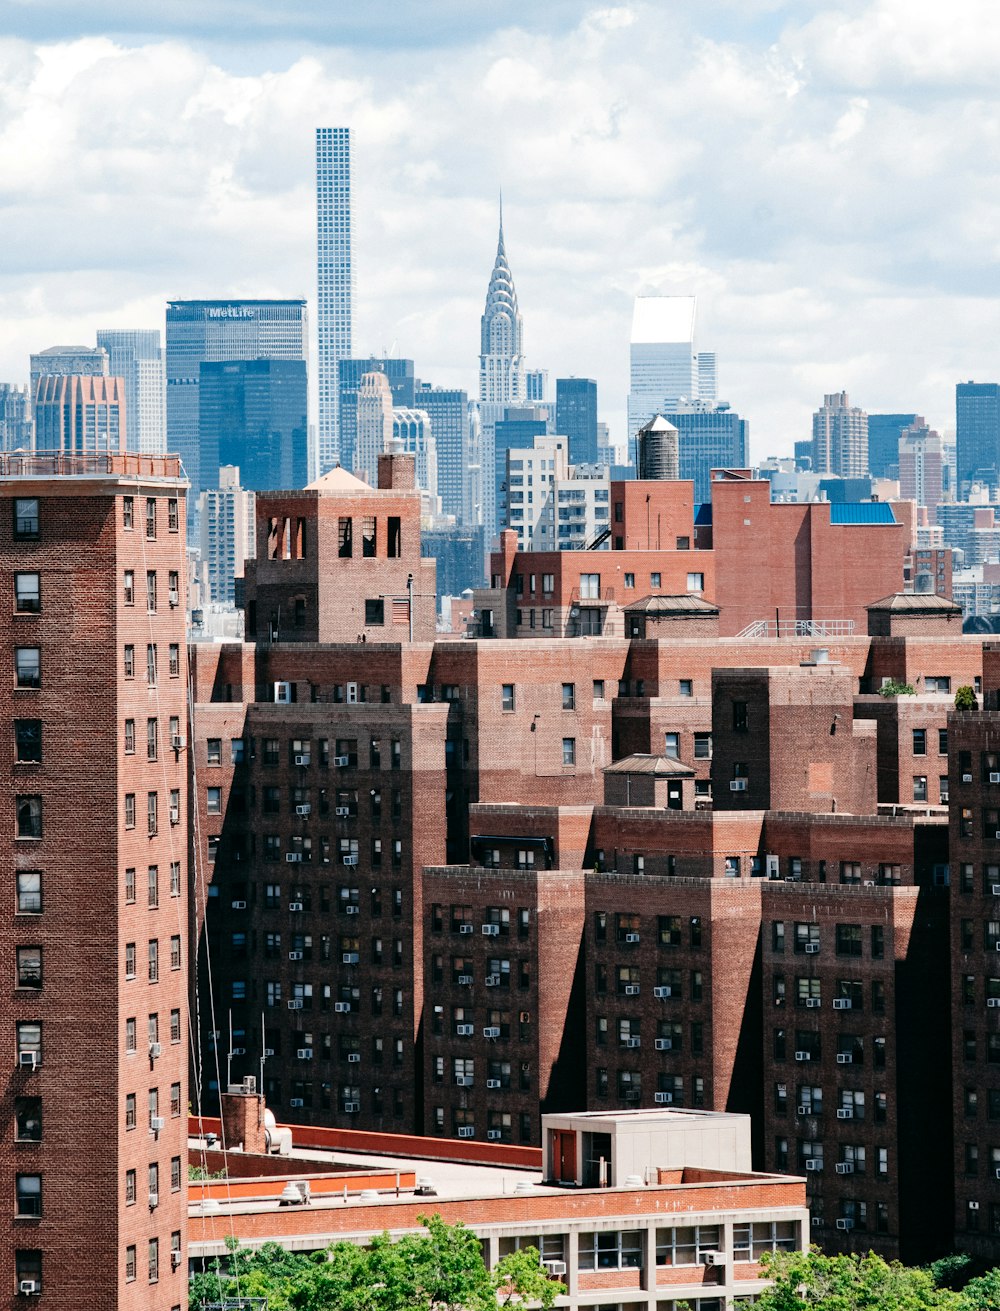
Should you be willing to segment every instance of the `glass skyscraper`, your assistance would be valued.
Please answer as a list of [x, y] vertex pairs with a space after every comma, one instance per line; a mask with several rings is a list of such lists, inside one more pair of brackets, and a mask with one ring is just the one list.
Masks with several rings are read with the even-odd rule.
[[994, 487], [998, 486], [998, 467], [1000, 463], [1000, 384], [969, 382], [956, 385], [956, 452], [958, 489], [960, 496], [966, 496], [971, 481], [983, 481]]
[[338, 362], [352, 356], [352, 317], [354, 282], [351, 210], [351, 131], [347, 128], [317, 128], [316, 133], [318, 368], [318, 473], [325, 473], [339, 462], [346, 465], [339, 427], [339, 393]]
[[255, 491], [303, 488], [308, 481], [307, 387], [305, 360], [258, 359], [201, 363], [200, 370], [199, 401], [200, 491], [219, 487], [219, 466], [239, 466], [241, 487]]
[[97, 346], [107, 351], [109, 374], [124, 379], [126, 406], [126, 450], [149, 454], [163, 454], [166, 450], [166, 412], [164, 360], [159, 330], [100, 330], [97, 334]]
[[593, 379], [579, 378], [558, 378], [556, 382], [556, 432], [569, 437], [569, 461], [571, 465], [586, 463], [598, 464], [597, 383]]
[[678, 430], [679, 478], [694, 482], [694, 498], [697, 504], [711, 500], [710, 477], [711, 469], [731, 469], [748, 467], [749, 424], [725, 403], [702, 403], [675, 408], [662, 416]]

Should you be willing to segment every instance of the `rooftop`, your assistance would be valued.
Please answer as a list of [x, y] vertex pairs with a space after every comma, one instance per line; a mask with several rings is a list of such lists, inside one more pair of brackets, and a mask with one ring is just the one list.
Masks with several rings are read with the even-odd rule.
[[604, 774], [647, 774], [662, 777], [694, 777], [694, 770], [677, 759], [649, 754], [636, 753], [616, 761], [604, 769]]

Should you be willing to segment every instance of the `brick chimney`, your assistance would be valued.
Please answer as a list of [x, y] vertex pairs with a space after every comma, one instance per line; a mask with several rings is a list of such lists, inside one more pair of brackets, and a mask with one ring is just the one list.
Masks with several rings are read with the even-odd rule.
[[263, 1095], [255, 1092], [248, 1092], [235, 1085], [231, 1090], [220, 1095], [221, 1113], [225, 1147], [230, 1150], [240, 1146], [244, 1152], [255, 1154], [267, 1154], [264, 1120], [265, 1105]]
[[378, 455], [377, 484], [378, 490], [394, 490], [411, 491], [416, 489], [415, 456], [401, 451], [392, 451]]

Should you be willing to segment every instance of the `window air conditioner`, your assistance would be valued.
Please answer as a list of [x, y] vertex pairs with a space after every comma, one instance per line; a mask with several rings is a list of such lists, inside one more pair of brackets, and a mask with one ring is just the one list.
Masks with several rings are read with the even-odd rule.
[[457, 1024], [455, 1030], [457, 1036], [473, 1036], [474, 1032], [474, 1025], [462, 1023], [464, 1024]]
[[159, 1203], [158, 1193], [152, 1192], [148, 1194], [148, 1204], [150, 1209], [155, 1209]]
[[303, 951], [297, 950], [293, 950], [288, 952], [288, 959], [291, 961], [301, 961], [304, 957]]
[[171, 1252], [171, 1264], [173, 1268], [177, 1268], [181, 1264], [182, 1254], [180, 1250], [174, 1249]]
[[666, 1038], [658, 1038], [654, 1040], [654, 1049], [660, 1051], [668, 1051], [672, 1049], [672, 1039]]
[[469, 1076], [460, 1075], [455, 1077], [455, 1085], [459, 1087], [466, 1087], [473, 1086], [473, 1078]]
[[171, 735], [171, 748], [176, 751], [184, 750], [186, 742], [184, 737], [178, 734]]
[[463, 935], [472, 934], [474, 926], [470, 923], [461, 923], [459, 926], [459, 933]]
[[854, 1118], [854, 1113], [852, 1108], [848, 1107], [842, 1107], [837, 1109], [836, 1115], [839, 1120], [849, 1120]]
[[348, 904], [345, 908], [345, 913], [350, 915], [354, 915], [359, 914], [359, 907], [355, 905]]
[[161, 1043], [154, 1041], [149, 1043], [149, 1058], [154, 1060], [160, 1057], [161, 1053]]
[[334, 766], [341, 768], [349, 767], [350, 757], [347, 755], [342, 755], [333, 757], [333, 762]]
[[242, 1057], [246, 1055], [246, 1049], [242, 1047], [234, 1047], [230, 1054], [234, 1057]]
[[810, 1105], [802, 1104], [797, 1107], [797, 1114], [800, 1116], [807, 1116], [812, 1113]]
[[625, 1046], [630, 1049], [635, 1049], [641, 1047], [641, 1038], [637, 1037], [630, 1037], [626, 1039]]
[[337, 817], [344, 818], [349, 817], [350, 813], [350, 809], [346, 806], [340, 806], [335, 808], [335, 814]]
[[625, 934], [625, 942], [629, 944], [638, 944], [640, 941], [640, 934], [637, 932], [630, 932]]
[[629, 996], [635, 996], [639, 995], [640, 989], [640, 985], [632, 984], [624, 986], [624, 995]]
[[837, 1229], [847, 1231], [851, 1230], [854, 1226], [854, 1220], [843, 1218], [845, 1219], [837, 1219], [836, 1224]]
[[294, 901], [289, 903], [288, 908], [290, 912], [302, 912], [304, 909], [304, 903], [299, 901]]
[[486, 976], [485, 982], [486, 986], [491, 987], [499, 986], [501, 981], [501, 974], [491, 974]]
[[291, 684], [288, 682], [276, 682], [274, 685], [274, 702], [284, 704], [291, 703]]
[[729, 786], [731, 792], [745, 792], [747, 789], [747, 780], [744, 778], [738, 778], [730, 781]]
[[672, 1094], [668, 1092], [656, 1092], [654, 1095], [654, 1100], [656, 1104], [670, 1104], [672, 1101]]
[[817, 954], [820, 949], [820, 944], [815, 942], [807, 942], [805, 945], [804, 950], [806, 954]]
[[818, 1008], [821, 1004], [821, 999], [817, 997], [809, 997], [805, 999], [805, 1006], [808, 1008]]
[[247, 909], [247, 902], [244, 900], [234, 900], [231, 904], [232, 910], [243, 910]]
[[833, 1001], [833, 1009], [846, 1010], [852, 1009], [852, 1000], [848, 998], [835, 998]]
[[298, 852], [289, 852], [285, 854], [286, 863], [302, 863], [302, 855]]
[[497, 1078], [492, 1079], [486, 1079], [486, 1085], [487, 1089], [499, 1089], [501, 1086], [501, 1080]]
[[40, 1286], [38, 1282], [34, 1280], [28, 1279], [19, 1281], [19, 1292], [23, 1295], [38, 1295], [40, 1292]]
[[482, 927], [482, 934], [485, 936], [499, 936], [499, 926], [495, 924], [484, 924]]
[[500, 1037], [501, 1030], [499, 1026], [488, 1026], [483, 1028], [483, 1036], [490, 1039], [496, 1039]]
[[499, 1141], [501, 1138], [501, 1130], [497, 1129], [489, 1129], [487, 1132], [487, 1139], [493, 1141]]
[[304, 1107], [304, 1098], [291, 1098], [289, 1102], [290, 1107], [298, 1109]]
[[358, 854], [349, 854], [342, 857], [342, 864], [347, 867], [357, 866], [358, 862]]
[[458, 1136], [462, 1138], [469, 1138], [473, 1136], [475, 1127], [468, 1125], [458, 1127]]
[[546, 1260], [541, 1263], [549, 1276], [562, 1276], [566, 1274], [567, 1268], [565, 1262], [560, 1260]]
[[360, 1052], [349, 1052], [347, 1058], [348, 1063], [360, 1063], [361, 1057]]
[[38, 1053], [33, 1051], [21, 1051], [19, 1054], [18, 1063], [19, 1067], [23, 1069], [35, 1070], [39, 1064]]
[[991, 997], [987, 999], [987, 1007], [992, 1008], [1000, 1007], [1000, 998], [996, 997]]
[[972, 783], [973, 779], [973, 775], [970, 773], [963, 773], [960, 780], [964, 783]]
[[854, 1171], [854, 1165], [850, 1162], [839, 1162], [835, 1164], [835, 1171], [837, 1174], [844, 1175], [852, 1174]]
[[821, 1171], [823, 1163], [821, 1159], [816, 1157], [810, 1157], [805, 1160], [804, 1165], [806, 1170], [816, 1172]]
[[309, 804], [296, 805], [295, 812], [297, 816], [308, 816], [311, 812], [311, 805]]
[[806, 1051], [795, 1051], [795, 1060], [802, 1062], [811, 1060], [811, 1054]]
[[671, 997], [671, 990], [669, 986], [658, 986], [653, 989], [653, 997], [660, 999], [666, 999]]
[[989, 783], [994, 784], [1000, 783], [1000, 772], [991, 772], [989, 775]]
[[344, 1112], [349, 1114], [354, 1113], [358, 1113], [360, 1109], [360, 1102], [344, 1102]]
[[823, 1225], [823, 1221], [821, 1217], [815, 1216], [811, 1218], [811, 1226], [814, 1228], [821, 1228]]
[[351, 1009], [350, 1003], [344, 1002], [337, 1002], [334, 1006], [335, 1013], [350, 1013]]
[[836, 1063], [845, 1065], [853, 1063], [853, 1054], [840, 1052], [836, 1054]]
[[313, 1049], [308, 1047], [297, 1049], [296, 1054], [297, 1059], [302, 1061], [311, 1060], [313, 1056]]
[[290, 999], [287, 1003], [288, 1010], [293, 1011], [301, 1010], [303, 1007], [302, 999]]
[[473, 976], [469, 974], [461, 974], [457, 976], [457, 982], [459, 986], [471, 986], [473, 982]]
[[702, 1263], [706, 1266], [724, 1265], [725, 1261], [725, 1256], [724, 1252], [711, 1250], [702, 1252], [701, 1257]]
[[165, 1121], [164, 1117], [158, 1116], [154, 1116], [150, 1118], [150, 1132], [155, 1133], [163, 1131], [165, 1127]]
[[359, 952], [346, 952], [342, 954], [342, 963], [350, 965], [359, 963]]

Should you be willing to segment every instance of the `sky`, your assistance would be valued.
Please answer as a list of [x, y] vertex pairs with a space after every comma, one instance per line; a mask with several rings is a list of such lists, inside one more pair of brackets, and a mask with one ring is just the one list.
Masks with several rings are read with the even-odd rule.
[[920, 412], [940, 431], [953, 430], [955, 382], [1000, 380], [1000, 80], [1000, 7], [988, 0], [841, 0], [656, 0], [597, 5], [559, 0], [353, 0], [179, 0], [144, 6], [129, 0], [7, 0], [0, 23], [0, 381], [27, 382], [29, 353], [58, 343], [93, 343], [97, 328], [161, 327], [167, 298], [315, 294], [314, 128], [350, 125], [354, 136], [355, 352], [412, 356], [421, 379], [476, 392], [480, 317], [496, 247], [497, 195], [502, 185], [506, 244], [523, 317], [528, 367], [598, 379], [600, 415], [623, 435], [632, 299], [641, 293], [698, 295], [698, 346], [718, 353], [721, 396], [750, 421], [752, 459], [791, 452], [825, 393], [843, 390], [869, 411]]

